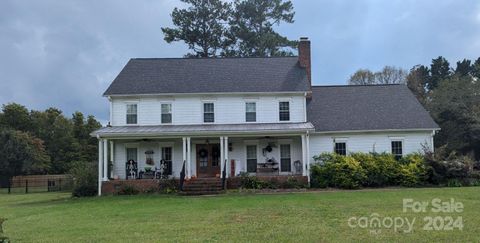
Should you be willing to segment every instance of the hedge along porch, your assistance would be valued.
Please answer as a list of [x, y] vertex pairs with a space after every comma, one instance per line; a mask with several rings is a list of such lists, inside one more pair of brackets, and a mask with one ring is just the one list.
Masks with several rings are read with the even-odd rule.
[[[224, 166], [226, 161], [226, 178], [236, 176], [243, 172], [248, 172], [253, 175], [262, 176], [288, 176], [293, 175], [308, 176], [308, 145], [309, 141], [307, 129], [295, 130], [284, 129], [284, 131], [266, 132], [260, 134], [244, 131], [239, 134], [215, 135], [168, 136], [146, 136], [140, 137], [112, 135], [99, 137], [99, 195], [101, 195], [102, 183], [111, 180], [142, 179], [151, 179], [158, 178], [160, 173], [160, 163], [167, 164], [163, 174], [170, 178], [179, 178], [182, 167], [185, 161], [185, 176], [187, 180], [193, 178], [205, 178], [220, 177]], [[136, 173], [132, 177], [127, 171], [127, 162], [133, 160], [136, 164]]]

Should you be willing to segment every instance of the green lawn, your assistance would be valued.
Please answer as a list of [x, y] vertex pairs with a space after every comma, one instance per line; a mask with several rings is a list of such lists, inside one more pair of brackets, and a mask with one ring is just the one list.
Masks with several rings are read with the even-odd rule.
[[[341, 241], [417, 241], [480, 242], [480, 187], [463, 188], [413, 189], [395, 189], [298, 193], [292, 194], [256, 195], [241, 195], [233, 193], [219, 196], [189, 197], [153, 195], [135, 196], [120, 196], [80, 199], [73, 199], [64, 193], [40, 193], [8, 195], [0, 194], [0, 217], [9, 218], [4, 224], [5, 235], [15, 242], [30, 242], [34, 241], [51, 242], [88, 242], [185, 241], [227, 241], [231, 242], [260, 241], [294, 241], [298, 242]], [[369, 216], [373, 213], [378, 213], [382, 218], [386, 216], [416, 218], [413, 233], [396, 232], [392, 229], [381, 228], [381, 232], [373, 233], [369, 229], [349, 227], [348, 222], [349, 217]], [[464, 213], [402, 213], [402, 201], [405, 197], [421, 201], [430, 201], [435, 198], [446, 200], [452, 198], [464, 204]], [[457, 229], [449, 231], [423, 231], [424, 216], [463, 216], [463, 231]]]

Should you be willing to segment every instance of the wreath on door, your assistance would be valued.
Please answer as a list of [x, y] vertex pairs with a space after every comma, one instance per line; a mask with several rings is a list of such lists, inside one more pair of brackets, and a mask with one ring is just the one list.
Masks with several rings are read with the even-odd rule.
[[207, 157], [208, 155], [208, 151], [204, 149], [201, 149], [199, 152], [199, 156], [202, 157]]

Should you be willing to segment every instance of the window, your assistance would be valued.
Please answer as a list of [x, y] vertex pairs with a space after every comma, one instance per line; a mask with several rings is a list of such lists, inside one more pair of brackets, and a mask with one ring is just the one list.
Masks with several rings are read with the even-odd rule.
[[401, 158], [403, 154], [402, 141], [392, 141], [391, 144], [391, 148], [392, 154], [396, 157], [394, 158], [399, 159]]
[[204, 115], [204, 122], [207, 123], [213, 123], [214, 121], [214, 103], [204, 103], [203, 105], [204, 111], [203, 109]]
[[172, 105], [170, 104], [161, 104], [161, 123], [163, 124], [172, 123]]
[[127, 104], [126, 121], [127, 124], [137, 124], [137, 104]]
[[334, 151], [335, 153], [341, 155], [345, 155], [347, 154], [346, 143], [347, 142], [335, 142], [335, 146]]
[[131, 160], [135, 161], [136, 163], [137, 161], [137, 148], [128, 148], [126, 149], [127, 155], [127, 162]]
[[247, 166], [247, 172], [256, 172], [257, 168], [257, 146], [255, 145], [248, 145], [246, 146], [246, 150], [247, 156], [246, 154]]
[[162, 147], [162, 160], [165, 162], [166, 168], [164, 168], [165, 174], [170, 175], [172, 175], [172, 147]]
[[290, 145], [288, 144], [284, 144], [280, 145], [280, 157], [281, 171], [284, 172], [290, 172], [291, 170], [291, 156]]
[[282, 121], [289, 121], [290, 119], [289, 102], [279, 102], [279, 120]]
[[256, 103], [254, 102], [247, 102], [246, 105], [246, 122], [256, 122]]

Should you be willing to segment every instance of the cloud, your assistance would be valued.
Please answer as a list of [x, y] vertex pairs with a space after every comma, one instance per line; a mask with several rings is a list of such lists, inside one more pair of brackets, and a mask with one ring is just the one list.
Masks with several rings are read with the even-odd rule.
[[[101, 95], [129, 59], [133, 57], [180, 57], [188, 51], [183, 43], [168, 44], [164, 42], [161, 27], [171, 25], [170, 12], [181, 2], [168, 0], [161, 1], [147, 0], [138, 1], [92, 0], [61, 0], [26, 1], [2, 0], [0, 6], [0, 103], [18, 102], [32, 109], [44, 109], [52, 106], [60, 108], [68, 115], [77, 110], [94, 115], [103, 121], [108, 120], [108, 101]], [[295, 24], [281, 25], [278, 30], [294, 40], [303, 35], [312, 39], [313, 78], [315, 84], [344, 84], [349, 75], [359, 68], [379, 69], [386, 64], [409, 68], [416, 64], [429, 64], [432, 58], [443, 54], [452, 63], [464, 58], [477, 59], [480, 43], [480, 4], [475, 1], [465, 0], [425, 1], [401, 0], [384, 1], [376, 0], [353, 1], [347, 0], [323, 0], [313, 1], [297, 0], [293, 2], [296, 11]]]

